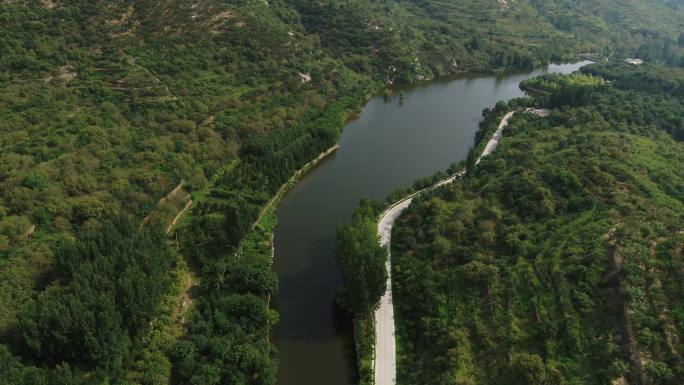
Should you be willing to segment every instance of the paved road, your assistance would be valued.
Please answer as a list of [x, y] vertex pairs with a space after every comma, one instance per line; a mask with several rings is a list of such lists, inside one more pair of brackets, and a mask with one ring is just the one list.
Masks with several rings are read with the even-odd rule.
[[[392, 294], [391, 265], [391, 255], [386, 263], [388, 275], [386, 292], [381, 299], [379, 308], [375, 311], [375, 353], [374, 372], [375, 385], [391, 385], [396, 384], [396, 350], [394, 314]], [[413, 198], [427, 190], [451, 183], [462, 176], [466, 172], [463, 170], [424, 189], [414, 193], [393, 205], [381, 215], [378, 225], [378, 232], [382, 246], [390, 249], [391, 232], [393, 225], [402, 212], [411, 204]], [[502, 132], [515, 112], [513, 111], [506, 114], [502, 119], [497, 129], [476, 162], [477, 165], [482, 158], [492, 153], [496, 148], [502, 136]]]

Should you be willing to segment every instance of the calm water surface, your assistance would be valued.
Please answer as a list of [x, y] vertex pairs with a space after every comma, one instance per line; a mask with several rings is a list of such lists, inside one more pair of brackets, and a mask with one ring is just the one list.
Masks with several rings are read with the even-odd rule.
[[374, 98], [365, 106], [359, 118], [347, 124], [340, 139], [340, 149], [306, 176], [284, 199], [278, 211], [278, 225], [275, 235], [275, 253], [274, 268], [279, 277], [279, 290], [274, 297], [273, 306], [280, 312], [280, 321], [272, 333], [280, 356], [279, 385], [349, 385], [357, 383], [350, 318], [335, 307], [336, 290], [341, 284], [340, 270], [335, 257], [335, 232], [337, 224], [348, 222], [355, 206], [363, 196], [382, 200], [392, 190], [411, 185], [415, 180], [445, 169], [452, 163], [464, 159], [473, 141], [482, 110], [493, 106], [498, 101], [523, 96], [517, 84], [526, 79], [547, 72], [571, 73], [587, 62], [555, 65], [526, 73], [466, 77], [429, 83], [407, 90], [404, 102], [400, 104], [396, 94], [387, 103], [381, 98]]

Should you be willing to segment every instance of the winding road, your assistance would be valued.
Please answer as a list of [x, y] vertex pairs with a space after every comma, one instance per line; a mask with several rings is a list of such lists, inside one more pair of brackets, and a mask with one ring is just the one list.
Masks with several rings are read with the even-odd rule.
[[[386, 265], [388, 275], [387, 282], [387, 289], [381, 299], [380, 304], [374, 315], [375, 321], [375, 348], [374, 373], [375, 385], [391, 385], [396, 384], [396, 355], [395, 324], [392, 291], [391, 268], [391, 257], [389, 253]], [[404, 210], [409, 207], [413, 199], [424, 192], [453, 182], [465, 174], [465, 170], [462, 170], [424, 189], [417, 191], [389, 207], [381, 216], [378, 225], [378, 233], [381, 245], [390, 251], [391, 232], [394, 223]], [[479, 164], [480, 160], [494, 151], [502, 137], [502, 132], [516, 111], [510, 111], [503, 117], [497, 129], [478, 158], [475, 164]]]

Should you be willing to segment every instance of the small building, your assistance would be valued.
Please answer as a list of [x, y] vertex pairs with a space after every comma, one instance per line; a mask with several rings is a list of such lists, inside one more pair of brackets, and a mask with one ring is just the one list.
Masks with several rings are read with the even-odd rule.
[[644, 63], [645, 62], [641, 59], [635, 58], [626, 58], [624, 61], [625, 63], [633, 65], [640, 65]]

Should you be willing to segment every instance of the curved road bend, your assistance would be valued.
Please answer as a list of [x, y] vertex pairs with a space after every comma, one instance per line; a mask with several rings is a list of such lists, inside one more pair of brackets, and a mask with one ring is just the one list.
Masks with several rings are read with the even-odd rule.
[[[391, 385], [396, 384], [396, 361], [395, 328], [392, 292], [391, 269], [391, 257], [389, 253], [386, 265], [388, 275], [387, 282], [387, 289], [380, 301], [379, 307], [375, 313], [375, 350], [374, 373], [375, 385]], [[427, 190], [451, 183], [463, 175], [465, 170], [461, 171], [426, 188], [412, 194], [391, 206], [382, 215], [378, 223], [378, 230], [381, 246], [386, 247], [390, 250], [391, 233], [394, 222], [411, 203], [413, 198]], [[516, 111], [510, 111], [503, 117], [497, 129], [475, 164], [479, 164], [480, 160], [494, 151], [502, 137], [502, 131]]]

